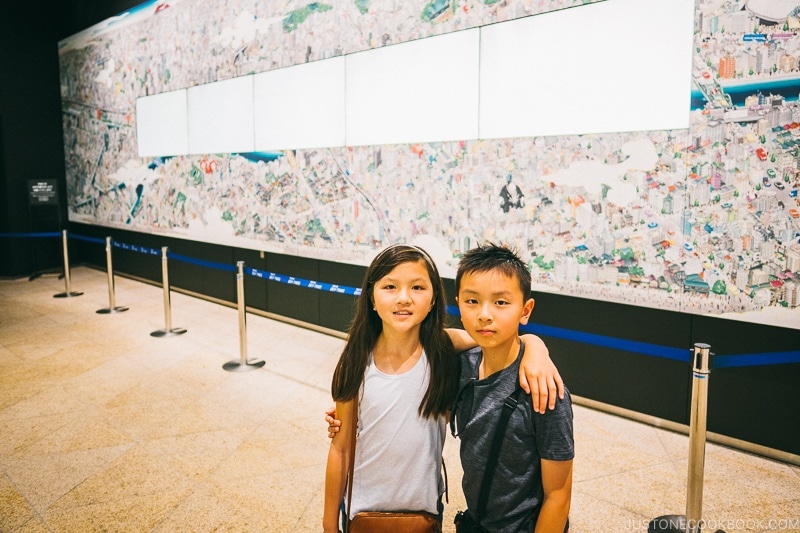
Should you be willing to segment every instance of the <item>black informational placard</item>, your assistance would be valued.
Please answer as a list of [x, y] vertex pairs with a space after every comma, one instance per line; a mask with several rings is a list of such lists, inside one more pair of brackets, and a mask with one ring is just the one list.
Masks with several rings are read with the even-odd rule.
[[39, 180], [28, 180], [29, 204], [32, 205], [58, 205], [57, 184], [56, 179], [41, 179]]

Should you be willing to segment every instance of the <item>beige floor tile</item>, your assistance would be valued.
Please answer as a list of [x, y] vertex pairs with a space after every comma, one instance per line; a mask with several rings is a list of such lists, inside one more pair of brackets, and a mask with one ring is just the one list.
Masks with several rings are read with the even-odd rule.
[[797, 504], [798, 500], [791, 495], [796, 494], [797, 482], [790, 486], [782, 480], [778, 480], [774, 485], [769, 486], [764, 483], [768, 480], [758, 478], [762, 474], [756, 469], [744, 469], [739, 472], [736, 480], [732, 480], [728, 475], [715, 472], [712, 467], [707, 470], [704, 478], [702, 508], [703, 512], [703, 518], [724, 521], [748, 519], [756, 516], [773, 518], [781, 515], [771, 514], [770, 510], [777, 506], [784, 505], [790, 508], [794, 508], [795, 515], [800, 518], [800, 508]]
[[82, 416], [79, 412], [68, 414], [60, 414], [18, 419], [0, 420], [0, 466], [7, 466], [17, 459], [27, 455], [27, 448], [47, 436]]
[[[291, 407], [301, 393], [302, 385], [292, 380], [264, 371], [231, 374], [231, 378], [220, 384], [208, 393], [207, 400], [214, 402], [218, 402], [237, 414], [261, 423], [274, 423], [275, 417], [282, 417], [290, 412], [287, 408]], [[318, 419], [318, 429], [323, 429], [323, 414]], [[324, 409], [320, 409], [319, 414], [324, 413]]]
[[70, 378], [84, 373], [108, 361], [116, 355], [91, 342], [76, 342], [64, 344], [63, 348], [37, 361], [28, 367], [36, 373], [30, 377], [31, 381], [44, 381], [49, 383], [55, 380], [62, 382]]
[[641, 448], [632, 444], [628, 438], [614, 440], [600, 439], [581, 434], [576, 434], [575, 443], [574, 481], [578, 482], [611, 476], [627, 472], [634, 472], [657, 465], [670, 464], [670, 459], [662, 448], [660, 456], [640, 450]]
[[649, 522], [660, 515], [652, 516], [643, 515], [604, 500], [599, 499], [579, 490], [573, 492], [570, 515], [570, 533], [616, 532], [633, 532], [646, 533]]
[[26, 499], [5, 475], [0, 475], [0, 531], [13, 531], [21, 527], [35, 516], [35, 511], [28, 503]]
[[762, 490], [773, 496], [774, 501], [796, 500], [800, 499], [800, 467], [790, 465], [712, 444], [708, 444], [705, 462], [705, 470], [709, 478], [718, 479], [720, 484], [730, 485], [737, 484], [754, 489]]
[[766, 527], [770, 531], [774, 532], [795, 533], [800, 533], [800, 500], [794, 500], [785, 502], [771, 504], [761, 509], [750, 512], [749, 516], [753, 523], [759, 527]]
[[[155, 399], [147, 401], [141, 399], [135, 404], [120, 404], [118, 399], [113, 400], [114, 406], [109, 405], [108, 410], [111, 417], [119, 425], [126, 428], [134, 438], [144, 441], [166, 436], [175, 436], [240, 427], [252, 427], [256, 424], [246, 417], [235, 412], [235, 404], [223, 405], [194, 396], [189, 391], [186, 394], [171, 396], [169, 400]], [[148, 389], [155, 392], [160, 389]]]
[[133, 533], [151, 531], [170, 514], [191, 491], [185, 489], [172, 490], [141, 496], [137, 496], [73, 507], [54, 506], [45, 512], [45, 519], [53, 531], [60, 533], [127, 532]]
[[[320, 511], [324, 506], [324, 490], [321, 489], [312, 495], [308, 505], [299, 517], [295, 525], [295, 531], [320, 531], [322, 528], [322, 515]], [[443, 533], [449, 533], [450, 531], [443, 520]]]
[[[324, 469], [315, 466], [299, 468], [286, 475], [258, 474], [242, 480], [238, 483], [223, 483], [216, 479], [214, 481], [214, 490], [220, 500], [235, 504], [242, 512], [242, 516], [247, 517], [246, 524], [247, 531], [295, 531], [301, 518], [309, 508], [309, 504], [320, 489], [324, 482]], [[321, 507], [317, 513], [321, 524]]]
[[43, 519], [38, 516], [34, 516], [19, 528], [15, 530], [14, 529], [15, 533], [51, 533], [52, 531], [45, 523]]
[[644, 454], [656, 457], [668, 458], [664, 444], [659, 437], [660, 430], [642, 423], [620, 417], [594, 411], [582, 406], [573, 406], [575, 434], [589, 436], [598, 441], [614, 443], [624, 442], [627, 447], [638, 450]]
[[11, 373], [16, 372], [16, 368], [10, 368], [6, 371], [4, 365], [0, 365], [0, 372], [3, 376], [2, 388], [0, 386], [0, 412], [9, 407], [15, 404], [39, 393], [45, 385], [34, 385], [24, 381], [19, 381], [8, 377]]
[[196, 342], [192, 336], [184, 338], [176, 337], [157, 338], [157, 342], [144, 351], [140, 350], [129, 356], [138, 363], [152, 371], [160, 373], [166, 372], [170, 368], [181, 363], [193, 364], [196, 359], [205, 356], [216, 356], [217, 361], [221, 359], [220, 355], [208, 350], [206, 346]]
[[70, 394], [61, 386], [56, 384], [49, 387], [43, 387], [35, 394], [11, 405], [0, 411], [0, 421], [29, 418], [57, 414], [67, 415], [83, 409], [85, 404]]
[[684, 458], [688, 456], [690, 447], [688, 434], [654, 428], [661, 443], [669, 457], [674, 460], [675, 459]]
[[[64, 345], [54, 344], [49, 336], [45, 338], [37, 337], [33, 337], [5, 344], [5, 348], [20, 358], [21, 360], [26, 362], [37, 361], [48, 357], [54, 353], [58, 352], [65, 348], [71, 348], [69, 341], [65, 341]], [[75, 343], [73, 338], [72, 343]]]
[[235, 377], [234, 373], [226, 372], [223, 368], [223, 364], [228, 361], [217, 353], [203, 351], [199, 351], [189, 356], [183, 357], [177, 360], [171, 365], [160, 370], [159, 374], [165, 379], [173, 383], [192, 388], [198, 394], [206, 394], [217, 386]]
[[190, 490], [193, 482], [190, 476], [172, 466], [173, 454], [164, 455], [150, 449], [147, 442], [127, 447], [99, 470], [86, 477], [82, 482], [60, 498], [57, 506], [61, 508], [80, 507], [87, 504], [107, 503], [132, 499], [152, 497], [156, 499], [157, 495]]
[[75, 452], [105, 449], [135, 444], [133, 440], [125, 430], [114, 424], [106, 413], [97, 408], [89, 408], [78, 414], [68, 423], [51, 432], [23, 450], [27, 456], [62, 454], [68, 454]]
[[114, 357], [64, 382], [64, 388], [68, 393], [80, 398], [88, 404], [101, 405], [111, 402], [120, 395], [129, 391], [142, 382], [151, 378], [153, 372], [140, 363], [135, 354]]
[[58, 500], [83, 483], [95, 473], [125, 452], [128, 446], [124, 446], [59, 454], [28, 456], [17, 460], [6, 468], [6, 474], [34, 509], [40, 513]]
[[[11, 351], [1, 344], [0, 345], [0, 369], [5, 368], [10, 369], [24, 362], [18, 355]], [[0, 336], [0, 338], [0, 344], [2, 341]]]
[[156, 404], [180, 402], [188, 398], [192, 399], [198, 396], [191, 387], [181, 383], [174, 383], [160, 372], [148, 372], [139, 378], [134, 385], [106, 403], [105, 407], [112, 410], [118, 409], [122, 410], [126, 408], [132, 411], [141, 410], [140, 416], [147, 416], [147, 411], [138, 407], [148, 407]]
[[231, 462], [233, 455], [238, 448], [254, 431], [253, 427], [242, 426], [216, 431], [212, 431], [159, 439], [147, 443], [148, 451], [152, 454], [157, 454], [169, 457], [173, 469], [193, 479], [208, 479], [224, 464]]
[[[199, 483], [161, 520], [153, 526], [152, 533], [171, 533], [177, 531], [190, 531], [194, 533], [207, 533], [230, 530], [225, 525], [244, 525], [245, 521], [241, 515], [243, 513], [231, 502], [220, 499], [213, 489], [204, 484]], [[240, 531], [247, 531], [243, 527]]]
[[628, 470], [617, 474], [575, 483], [573, 491], [585, 494], [610, 505], [618, 506], [642, 516], [653, 517], [668, 514], [682, 514], [685, 510], [685, 475], [682, 479], [669, 465], [661, 464], [634, 470]]
[[[37, 314], [25, 320], [11, 320], [7, 322], [5, 318], [0, 323], [0, 341], [5, 347], [20, 342], [25, 342], [32, 338], [36, 333], [48, 330], [57, 324], [48, 316]], [[10, 302], [5, 301], [3, 307], [4, 314], [9, 307]]]
[[9, 324], [17, 323], [24, 324], [30, 320], [39, 318], [43, 315], [28, 305], [14, 297], [13, 291], [4, 291], [0, 296], [10, 303], [4, 307], [4, 313], [0, 323], [0, 337], [5, 329]]

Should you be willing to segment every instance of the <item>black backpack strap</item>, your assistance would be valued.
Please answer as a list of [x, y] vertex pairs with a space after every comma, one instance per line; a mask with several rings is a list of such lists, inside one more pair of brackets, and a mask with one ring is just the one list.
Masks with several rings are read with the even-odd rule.
[[459, 436], [457, 432], [456, 423], [456, 412], [458, 408], [463, 396], [468, 388], [473, 387], [477, 379], [473, 377], [467, 382], [459, 388], [455, 401], [450, 413], [450, 419], [449, 421], [451, 433], [453, 437]]
[[517, 383], [515, 391], [505, 399], [499, 422], [494, 437], [487, 461], [475, 514], [479, 522], [483, 519], [487, 507], [489, 494], [503, 441], [508, 423], [511, 415], [518, 405], [520, 397], [524, 392]]

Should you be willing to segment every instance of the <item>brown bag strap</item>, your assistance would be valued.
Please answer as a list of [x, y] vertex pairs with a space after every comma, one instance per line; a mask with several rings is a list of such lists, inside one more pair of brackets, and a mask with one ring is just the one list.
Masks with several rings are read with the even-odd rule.
[[353, 420], [351, 433], [350, 454], [348, 469], [347, 488], [347, 505], [345, 508], [345, 524], [347, 524], [349, 530], [349, 514], [351, 507], [353, 481], [355, 457], [356, 438], [357, 432], [358, 408], [358, 392], [353, 400], [352, 417]]

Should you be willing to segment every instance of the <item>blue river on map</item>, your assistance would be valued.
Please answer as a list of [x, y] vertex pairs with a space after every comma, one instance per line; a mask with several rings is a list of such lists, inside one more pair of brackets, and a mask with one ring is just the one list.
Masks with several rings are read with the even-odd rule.
[[[758, 82], [754, 83], [728, 87], [723, 90], [731, 97], [732, 102], [736, 107], [741, 107], [745, 105], [745, 99], [749, 96], [761, 92], [765, 97], [770, 94], [783, 96], [786, 102], [797, 102], [800, 91], [800, 78], [793, 79], [772, 81], [768, 82]], [[697, 110], [704, 108], [706, 101], [699, 90], [692, 90], [691, 95], [691, 110]]]

